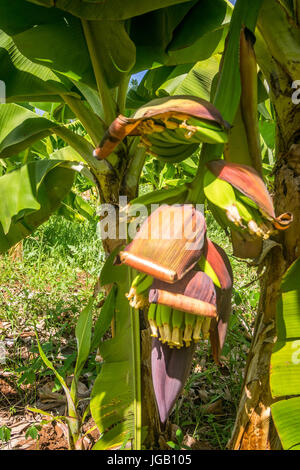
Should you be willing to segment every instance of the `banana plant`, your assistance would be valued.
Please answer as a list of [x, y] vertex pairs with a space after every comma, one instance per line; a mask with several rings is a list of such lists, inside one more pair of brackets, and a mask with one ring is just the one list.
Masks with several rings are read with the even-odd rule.
[[[92, 2], [57, 0], [3, 0], [0, 6], [1, 79], [6, 83], [6, 103], [0, 105], [0, 159], [9, 159], [43, 139], [52, 138], [61, 139], [67, 149], [48, 159], [38, 159], [0, 177], [0, 183], [7, 197], [1, 207], [0, 251], [4, 252], [44, 222], [71, 194], [75, 171], [87, 175], [94, 181], [98, 191], [100, 211], [112, 208], [117, 220], [125, 212], [128, 216], [136, 203], [146, 206], [147, 217], [150, 204], [161, 204], [163, 216], [174, 207], [191, 207], [181, 228], [190, 222], [200, 226], [196, 239], [197, 249], [187, 254], [179, 237], [173, 245], [159, 236], [156, 251], [150, 238], [146, 252], [138, 238], [118, 223], [113, 237], [102, 237], [107, 259], [99, 279], [100, 286], [108, 292], [113, 287], [116, 296], [110, 306], [112, 317], [111, 338], [101, 342], [99, 348], [103, 363], [91, 395], [91, 412], [101, 436], [94, 449], [109, 449], [121, 446], [139, 450], [144, 442], [153, 447], [158, 436], [159, 423], [154, 417], [155, 404], [150, 413], [142, 413], [142, 395], [151, 398], [151, 390], [142, 373], [141, 350], [149, 351], [150, 329], [140, 332], [148, 318], [152, 329], [152, 375], [160, 425], [163, 429], [184, 384], [191, 364], [195, 343], [210, 336], [213, 355], [217, 363], [224, 343], [230, 310], [232, 272], [226, 254], [205, 236], [205, 220], [194, 206], [208, 200], [217, 221], [242, 243], [254, 243], [253, 257], [262, 254], [261, 240], [289, 227], [293, 216], [286, 211], [277, 216], [262, 177], [262, 166], [258, 139], [256, 74], [253, 47], [256, 22], [263, 0], [254, 0], [251, 4], [238, 0], [234, 9], [227, 0], [172, 0]], [[181, 181], [177, 187], [164, 187], [144, 195], [139, 196], [139, 181], [148, 157], [175, 165], [192, 157], [198, 162], [189, 181]], [[241, 125], [244, 152], [236, 157], [234, 122]], [[136, 90], [128, 89], [132, 74], [148, 70]], [[161, 227], [153, 212], [149, 218], [155, 228]], [[120, 196], [126, 196], [129, 204], [121, 208]], [[47, 111], [44, 116], [32, 111], [32, 107]], [[76, 130], [77, 121], [84, 127], [84, 134]], [[173, 375], [178, 362], [178, 376]], [[144, 441], [147, 433], [152, 439]]]

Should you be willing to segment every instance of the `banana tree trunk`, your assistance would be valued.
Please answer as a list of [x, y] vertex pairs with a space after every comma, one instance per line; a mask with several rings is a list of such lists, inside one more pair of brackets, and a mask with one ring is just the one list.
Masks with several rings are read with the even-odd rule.
[[260, 13], [257, 36], [257, 53], [258, 61], [270, 86], [271, 100], [274, 106], [277, 120], [276, 139], [276, 163], [274, 171], [275, 180], [274, 189], [274, 200], [276, 212], [280, 213], [290, 211], [294, 216], [294, 223], [277, 241], [281, 243], [272, 250], [266, 261], [266, 272], [261, 285], [261, 294], [254, 334], [246, 367], [243, 387], [234, 428], [228, 447], [237, 450], [279, 450], [281, 446], [271, 415], [270, 406], [273, 402], [269, 386], [270, 360], [273, 345], [276, 340], [276, 305], [280, 283], [284, 272], [300, 254], [300, 146], [299, 142], [300, 130], [300, 106], [292, 98], [294, 90], [291, 84], [300, 77], [300, 56], [299, 52], [300, 36], [296, 16], [293, 22], [279, 2], [265, 0]]

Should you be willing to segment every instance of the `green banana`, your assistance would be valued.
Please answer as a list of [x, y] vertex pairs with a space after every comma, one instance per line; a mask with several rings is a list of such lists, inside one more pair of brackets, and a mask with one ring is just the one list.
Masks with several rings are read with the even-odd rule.
[[164, 305], [161, 305], [161, 316], [162, 326], [164, 333], [164, 341], [168, 343], [170, 343], [172, 339], [171, 320], [172, 308], [168, 306]]
[[154, 337], [158, 337], [158, 332], [156, 320], [156, 316], [157, 304], [151, 303], [148, 310], [148, 319], [150, 326], [151, 332], [151, 336]]
[[178, 348], [182, 347], [183, 345], [182, 339], [183, 335], [183, 331], [182, 330], [184, 323], [184, 312], [183, 312], [179, 310], [173, 309], [172, 314], [172, 333], [171, 344]]
[[263, 216], [256, 202], [243, 194], [226, 181], [219, 178], [214, 179], [211, 173], [206, 173], [204, 179], [204, 192], [210, 203], [210, 207], [214, 215], [217, 214], [221, 226], [225, 227], [229, 227], [233, 230], [243, 231], [247, 231], [250, 236], [256, 236], [265, 239], [269, 237], [273, 230], [271, 223], [267, 218]]
[[210, 327], [211, 318], [190, 314], [170, 307], [165, 305], [151, 303], [148, 312], [148, 320], [150, 325], [152, 337], [159, 337], [159, 340], [164, 344], [166, 343], [171, 349], [174, 348], [180, 349], [184, 346], [188, 348], [192, 342], [196, 343], [201, 340], [201, 333], [203, 338], [208, 340]]
[[216, 274], [211, 265], [208, 261], [204, 255], [203, 254], [198, 263], [199, 268], [211, 278], [213, 282], [217, 287], [221, 287], [220, 282]]
[[131, 285], [131, 287], [135, 287], [143, 281], [147, 275], [144, 273], [139, 273], [134, 279]]
[[192, 341], [193, 328], [196, 322], [196, 316], [192, 314], [186, 313], [185, 314], [185, 327], [184, 332], [183, 339], [185, 342], [186, 347], [189, 347]]
[[159, 340], [165, 343], [164, 328], [163, 329], [162, 316], [162, 306], [161, 304], [157, 304], [156, 315], [156, 321], [160, 336]]
[[211, 319], [210, 317], [204, 317], [204, 319], [201, 326], [202, 335], [204, 340], [205, 340], [209, 338], [209, 334]]
[[202, 317], [198, 316], [196, 320], [195, 325], [193, 331], [193, 335], [192, 337], [194, 342], [199, 342], [201, 338], [200, 335], [202, 328], [203, 323], [205, 319], [205, 317]]
[[147, 297], [148, 291], [153, 281], [153, 278], [144, 273], [140, 273], [135, 277], [133, 281], [130, 289], [126, 296], [129, 302], [132, 307], [137, 309], [145, 307], [148, 303], [148, 299]]
[[136, 293], [138, 294], [142, 294], [142, 293], [147, 291], [151, 286], [153, 282], [153, 277], [146, 275], [146, 276], [136, 287]]

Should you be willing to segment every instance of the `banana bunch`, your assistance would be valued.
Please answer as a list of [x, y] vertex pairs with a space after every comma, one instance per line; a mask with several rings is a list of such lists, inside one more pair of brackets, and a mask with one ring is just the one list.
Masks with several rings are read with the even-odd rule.
[[215, 218], [224, 228], [228, 226], [232, 229], [240, 231], [245, 233], [249, 236], [263, 239], [267, 239], [274, 231], [287, 229], [292, 221], [292, 214], [285, 213], [276, 218], [272, 200], [268, 191], [262, 179], [254, 169], [246, 165], [226, 162], [223, 160], [215, 160], [207, 163], [207, 169], [204, 176], [204, 192], [209, 202], [210, 207]]
[[[163, 162], [175, 163], [183, 161], [196, 151], [200, 143], [204, 142], [214, 144], [227, 142], [227, 133], [217, 122], [206, 122], [189, 116], [185, 119], [178, 114], [175, 119], [163, 120], [166, 126], [163, 131], [157, 132], [154, 126], [154, 132], [146, 135], [142, 135], [140, 141], [140, 146], [144, 146], [147, 152]], [[172, 122], [172, 128], [169, 127]]]
[[143, 273], [139, 273], [134, 279], [132, 283], [129, 291], [126, 295], [130, 305], [134, 308], [137, 309], [146, 307], [148, 304], [148, 293], [151, 286], [153, 282], [153, 278]]
[[94, 151], [94, 156], [98, 159], [106, 159], [126, 136], [140, 136], [140, 145], [145, 147], [148, 153], [152, 154], [163, 161], [174, 162], [179, 162], [187, 158], [196, 151], [201, 142], [217, 144], [227, 142], [227, 133], [230, 127], [228, 123], [224, 121], [218, 110], [209, 102], [194, 96], [177, 95], [156, 99], [141, 107], [130, 117], [119, 115], [111, 124], [99, 145]]
[[148, 312], [148, 319], [151, 330], [151, 336], [159, 339], [164, 344], [166, 343], [171, 348], [175, 348], [179, 349], [184, 346], [189, 347], [192, 342], [197, 343], [201, 340], [201, 334], [203, 339], [208, 339], [211, 319], [210, 317], [199, 316], [178, 310], [166, 305], [151, 303]]

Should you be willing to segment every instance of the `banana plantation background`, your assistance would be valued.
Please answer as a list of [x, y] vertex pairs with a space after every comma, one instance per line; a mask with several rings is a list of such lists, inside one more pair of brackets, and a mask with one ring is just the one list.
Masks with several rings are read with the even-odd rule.
[[[2, 0], [0, 4], [0, 253], [0, 444], [2, 449], [165, 449], [295, 450], [300, 448], [300, 260], [299, 193], [300, 177], [300, 0], [237, 0], [235, 5], [226, 0], [111, 0], [106, 2], [79, 0]], [[170, 228], [181, 235], [169, 240], [162, 235]], [[157, 236], [142, 238], [150, 224]], [[195, 243], [195, 250], [185, 249], [189, 240]], [[117, 222], [107, 236], [112, 220]], [[133, 234], [130, 226], [139, 227]]]

